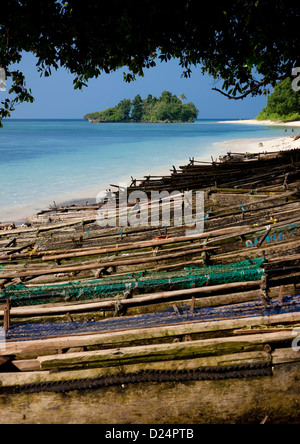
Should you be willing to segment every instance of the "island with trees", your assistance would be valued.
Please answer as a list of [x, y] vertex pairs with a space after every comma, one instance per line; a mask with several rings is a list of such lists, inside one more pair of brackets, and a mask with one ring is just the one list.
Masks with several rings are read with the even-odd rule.
[[144, 99], [138, 94], [133, 100], [129, 99], [123, 99], [119, 104], [114, 107], [108, 108], [102, 111], [87, 114], [84, 118], [92, 123], [109, 122], [132, 122], [155, 123], [193, 122], [197, 117], [199, 112], [195, 105], [191, 102], [183, 103], [186, 98], [184, 94], [182, 94], [178, 97], [170, 92], [165, 90], [158, 99], [150, 94]]
[[300, 91], [295, 91], [292, 87], [292, 78], [287, 78], [276, 85], [272, 94], [268, 98], [266, 107], [262, 110], [256, 120], [269, 120], [281, 122], [284, 122], [300, 120]]

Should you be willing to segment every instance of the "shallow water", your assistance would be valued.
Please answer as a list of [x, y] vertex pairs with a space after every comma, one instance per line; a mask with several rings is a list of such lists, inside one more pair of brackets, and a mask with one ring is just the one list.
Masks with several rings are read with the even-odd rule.
[[226, 123], [214, 120], [199, 120], [194, 123], [178, 124], [144, 124], [126, 123], [90, 124], [84, 120], [9, 120], [4, 122], [4, 129], [0, 130], [0, 171], [1, 177], [0, 200], [0, 222], [21, 219], [49, 206], [54, 201], [58, 203], [73, 200], [95, 199], [98, 193], [113, 184], [130, 183], [130, 178], [142, 179], [147, 174], [168, 174], [173, 165], [177, 166], [188, 163], [190, 157], [200, 160], [208, 160], [219, 155], [215, 143], [227, 140], [256, 138], [279, 137], [286, 135], [284, 128]]

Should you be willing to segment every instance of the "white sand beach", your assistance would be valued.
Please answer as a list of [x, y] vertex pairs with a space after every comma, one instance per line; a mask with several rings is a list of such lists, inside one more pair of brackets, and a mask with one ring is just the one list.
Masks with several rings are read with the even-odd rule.
[[216, 143], [215, 146], [217, 153], [221, 156], [227, 154], [228, 152], [235, 153], [259, 153], [284, 151], [294, 149], [300, 149], [300, 138], [296, 140], [297, 132], [291, 136], [276, 138], [248, 139], [232, 140], [221, 142]]
[[273, 126], [288, 127], [285, 131], [289, 134], [285, 137], [275, 138], [267, 138], [257, 139], [259, 138], [247, 139], [233, 140], [216, 143], [215, 146], [222, 156], [228, 152], [245, 153], [254, 153], [275, 152], [296, 149], [300, 149], [300, 139], [295, 140], [296, 136], [300, 133], [300, 121], [286, 122], [277, 122], [269, 120], [265, 120], [259, 121], [254, 119], [242, 120], [234, 120], [222, 121], [222, 123], [242, 124], [251, 125], [260, 125]]
[[240, 124], [259, 125], [275, 126], [294, 127], [300, 127], [300, 121], [284, 122], [279, 122], [268, 120], [261, 120], [261, 121], [253, 119], [244, 120], [240, 119], [242, 120], [234, 120], [222, 121], [222, 123], [233, 123]]

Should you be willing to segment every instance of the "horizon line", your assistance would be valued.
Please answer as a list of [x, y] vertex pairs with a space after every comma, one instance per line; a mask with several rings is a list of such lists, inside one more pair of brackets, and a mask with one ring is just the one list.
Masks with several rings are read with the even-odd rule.
[[[17, 118], [11, 117], [9, 118], [3, 118], [3, 121], [22, 120], [51, 120], [55, 121], [64, 120], [74, 120], [78, 121], [87, 120], [84, 118], [74, 118], [70, 117], [58, 118], [44, 117], [46, 118], [32, 117], [28, 118], [24, 117]], [[198, 118], [194, 121], [201, 120], [251, 120], [256, 118], [254, 117], [242, 117], [244, 118], [238, 117], [218, 117], [220, 118], [212, 117], [208, 117], [204, 118]], [[120, 122], [116, 122], [114, 123], [118, 123]]]

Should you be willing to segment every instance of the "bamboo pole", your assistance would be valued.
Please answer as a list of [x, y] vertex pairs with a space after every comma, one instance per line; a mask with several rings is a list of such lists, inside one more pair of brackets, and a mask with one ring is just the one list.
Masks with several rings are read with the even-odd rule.
[[268, 260], [268, 263], [287, 262], [288, 262], [300, 260], [300, 255], [298, 254], [294, 255], [290, 255], [278, 257], [271, 259]]
[[1, 273], [0, 279], [8, 279], [28, 277], [47, 275], [62, 273], [71, 273], [76, 272], [96, 270], [104, 268], [116, 267], [123, 266], [130, 266], [140, 264], [150, 263], [179, 258], [193, 254], [198, 254], [206, 249], [198, 249], [193, 250], [189, 250], [182, 252], [153, 257], [143, 258], [139, 258], [127, 260], [112, 261], [106, 262], [96, 263], [85, 265], [80, 265], [67, 267], [63, 267], [47, 269], [33, 270], [29, 270], [22, 272], [7, 273], [5, 272]]
[[60, 229], [73, 226], [82, 223], [87, 223], [94, 222], [96, 221], [96, 217], [97, 216], [83, 219], [82, 218], [69, 222], [58, 224], [56, 224], [44, 226], [29, 228], [25, 228], [9, 230], [6, 231], [0, 230], [0, 237], [9, 235], [18, 234], [39, 233]]
[[[100, 255], [108, 253], [127, 251], [153, 247], [154, 248], [158, 246], [163, 246], [175, 243], [188, 242], [192, 242], [186, 237], [181, 239], [174, 243], [173, 240], [159, 240], [153, 241], [137, 242], [133, 244], [123, 244], [111, 247], [98, 247], [97, 249], [93, 249], [77, 252], [72, 252], [55, 255], [55, 254], [51, 255], [48, 251], [42, 258], [43, 261], [52, 261], [82, 257], [89, 256]], [[214, 248], [204, 247], [198, 251], [207, 251], [214, 250]]]
[[[260, 288], [261, 281], [251, 281], [247, 282], [242, 282], [203, 287], [181, 290], [167, 291], [154, 293], [128, 299], [117, 300], [120, 304], [127, 307], [154, 303], [163, 300], [170, 300], [179, 297], [183, 299], [188, 298], [192, 296], [211, 295], [226, 292], [243, 291], [247, 291]], [[88, 311], [101, 310], [115, 307], [116, 300], [107, 300], [105, 301], [72, 305], [67, 305], [51, 307], [17, 307], [11, 309], [11, 316], [16, 317], [20, 317], [55, 314], [68, 313], [80, 313]], [[0, 310], [0, 317], [3, 316], [4, 312]]]
[[[0, 279], [10, 279], [20, 277], [38, 276], [61, 273], [68, 273], [100, 269], [100, 268], [105, 267], [129, 266], [139, 263], [149, 263], [159, 261], [172, 259], [199, 252], [200, 250], [194, 251], [192, 250], [188, 252], [178, 253], [152, 258], [140, 258], [137, 263], [137, 259], [112, 262], [106, 262], [102, 263], [68, 267], [53, 268], [49, 269], [36, 271], [37, 270], [30, 270], [23, 272], [10, 273], [0, 272]], [[153, 241], [142, 243], [142, 245], [155, 246], [162, 245], [168, 243], [176, 243], [184, 241], [189, 241], [216, 236], [222, 234], [231, 233], [228, 238], [232, 238], [256, 233], [258, 235], [262, 232], [261, 228], [243, 229], [240, 227], [234, 227], [232, 228], [227, 228], [204, 233], [196, 236], [186, 237], [180, 237], [164, 240]], [[273, 225], [272, 229], [286, 228], [295, 223], [300, 223], [299, 217], [298, 217]], [[137, 245], [141, 245], [141, 243], [136, 243], [131, 246]], [[211, 240], [210, 239], [209, 243], [216, 242]], [[99, 254], [98, 249], [96, 254]]]
[[33, 340], [28, 340], [13, 342], [7, 341], [5, 350], [0, 351], [0, 356], [17, 356], [17, 360], [23, 357], [30, 357], [35, 358], [44, 354], [55, 354], [61, 350], [66, 350], [76, 347], [117, 347], [123, 346], [129, 343], [133, 345], [141, 341], [156, 341], [167, 337], [171, 341], [175, 338], [181, 337], [185, 335], [195, 335], [205, 333], [222, 332], [224, 336], [226, 331], [232, 331], [239, 328], [262, 326], [273, 326], [277, 325], [299, 323], [300, 319], [300, 313], [291, 313], [272, 316], [266, 316], [205, 322], [197, 321], [164, 326], [148, 327], [107, 332], [82, 334], [64, 336]]

